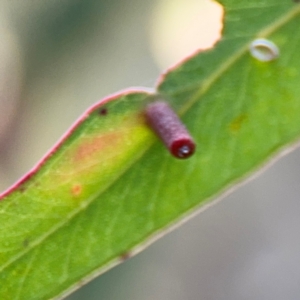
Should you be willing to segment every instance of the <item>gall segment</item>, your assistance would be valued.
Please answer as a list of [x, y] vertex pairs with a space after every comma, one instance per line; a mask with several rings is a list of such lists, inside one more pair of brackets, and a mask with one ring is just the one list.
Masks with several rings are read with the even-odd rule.
[[177, 158], [182, 159], [188, 158], [195, 152], [196, 144], [184, 125], [176, 114], [172, 109], [166, 102], [162, 101], [158, 101], [152, 103], [148, 105], [145, 112], [147, 121], [150, 126], [160, 138], [169, 150], [171, 154]]

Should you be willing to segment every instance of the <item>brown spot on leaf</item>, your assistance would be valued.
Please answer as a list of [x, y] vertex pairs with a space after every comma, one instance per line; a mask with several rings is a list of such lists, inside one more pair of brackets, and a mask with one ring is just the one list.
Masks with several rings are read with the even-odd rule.
[[20, 184], [17, 188], [18, 191], [22, 193], [26, 191], [28, 187], [32, 186], [37, 187], [40, 185], [40, 182], [39, 182], [35, 180], [33, 180], [30, 184], [29, 186], [28, 182], [25, 181]]
[[81, 194], [82, 190], [82, 185], [80, 184], [74, 184], [72, 187], [71, 191], [73, 196], [79, 196]]
[[22, 194], [25, 190], [26, 192], [26, 187], [24, 185], [20, 185], [18, 188], [18, 189]]
[[120, 258], [122, 262], [123, 262], [129, 259], [130, 257], [131, 259], [131, 253], [129, 252], [124, 252], [124, 253], [120, 255]]
[[25, 239], [23, 242], [23, 247], [26, 248], [29, 246], [29, 239]]
[[244, 114], [242, 114], [237, 117], [231, 122], [229, 127], [230, 131], [234, 132], [232, 133], [237, 133], [240, 129], [243, 123], [247, 118], [248, 117]]

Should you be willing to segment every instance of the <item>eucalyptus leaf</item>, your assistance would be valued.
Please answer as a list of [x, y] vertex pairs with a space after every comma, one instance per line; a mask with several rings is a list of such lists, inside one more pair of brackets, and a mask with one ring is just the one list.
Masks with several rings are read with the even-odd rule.
[[[0, 299], [46, 299], [64, 296], [94, 277], [139, 251], [187, 218], [209, 205], [213, 199], [232, 188], [298, 142], [300, 135], [300, 74], [300, 35], [298, 31], [300, 19], [300, 5], [291, 1], [274, 0], [250, 1], [224, 0], [225, 19], [222, 39], [212, 50], [197, 53], [171, 69], [162, 76], [154, 94], [141, 90], [123, 92], [101, 101], [88, 110], [36, 167], [10, 189], [3, 193], [0, 205], [0, 275], [1, 280]], [[144, 113], [146, 105], [157, 98], [165, 99], [178, 113], [197, 143], [196, 153], [188, 160], [178, 160], [172, 156], [147, 124]], [[249, 47], [252, 41], [259, 38], [270, 40], [279, 48], [280, 54], [274, 61], [262, 62], [250, 54]]]

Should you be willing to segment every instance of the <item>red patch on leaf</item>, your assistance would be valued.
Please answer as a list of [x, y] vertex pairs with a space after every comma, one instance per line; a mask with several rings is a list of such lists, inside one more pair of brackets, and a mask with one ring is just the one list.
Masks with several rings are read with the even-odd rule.
[[120, 138], [120, 133], [110, 133], [108, 134], [107, 134], [96, 137], [90, 141], [86, 142], [80, 146], [79, 147], [76, 152], [74, 157], [77, 162], [79, 161], [82, 162], [82, 161], [90, 158], [101, 151], [105, 157], [106, 152], [116, 147], [120, 144], [121, 136]]

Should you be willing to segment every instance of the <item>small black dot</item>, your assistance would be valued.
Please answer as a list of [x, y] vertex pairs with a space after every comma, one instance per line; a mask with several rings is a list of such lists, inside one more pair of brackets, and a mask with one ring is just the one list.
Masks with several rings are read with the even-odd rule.
[[101, 110], [100, 108], [99, 114], [105, 116], [103, 115], [107, 115], [107, 109], [106, 108], [102, 108]]

